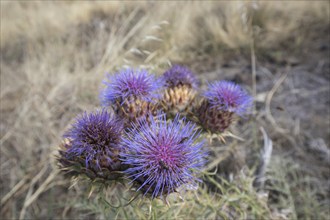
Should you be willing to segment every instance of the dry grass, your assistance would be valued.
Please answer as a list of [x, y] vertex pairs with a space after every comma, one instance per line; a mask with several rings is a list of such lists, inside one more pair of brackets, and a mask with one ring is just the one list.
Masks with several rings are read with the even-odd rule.
[[[126, 214], [113, 210], [107, 215], [117, 214], [122, 218], [134, 216], [156, 218], [184, 217], [199, 218], [249, 217], [298, 218], [325, 218], [329, 213], [329, 146], [330, 142], [329, 77], [329, 2], [319, 1], [311, 3], [307, 1], [297, 2], [265, 1], [254, 3], [246, 1], [222, 2], [138, 2], [76, 2], [1, 2], [1, 78], [0, 99], [1, 121], [0, 125], [1, 161], [0, 167], [1, 217], [7, 219], [22, 218], [72, 218], [76, 216], [84, 217], [73, 202], [86, 203], [82, 208], [92, 210], [90, 201], [81, 201], [84, 196], [83, 188], [67, 189], [70, 183], [59, 175], [54, 164], [53, 154], [65, 129], [76, 114], [99, 106], [98, 95], [104, 75], [127, 65], [146, 68], [160, 74], [171, 63], [184, 63], [200, 75], [201, 80], [228, 79], [244, 84], [249, 88], [256, 87], [256, 112], [252, 120], [242, 126], [236, 126], [237, 134], [245, 138], [245, 142], [228, 140], [239, 149], [258, 150], [262, 136], [258, 131], [259, 126], [264, 126], [273, 142], [274, 148], [273, 157], [265, 186], [270, 197], [266, 203], [251, 187], [250, 177], [241, 178], [242, 183], [220, 186], [227, 197], [214, 197], [203, 188], [198, 193], [200, 198], [196, 204], [193, 198], [184, 203], [177, 202], [169, 211], [162, 207], [149, 211], [147, 204], [138, 214], [133, 206]], [[253, 42], [256, 58], [256, 85], [251, 78], [250, 55], [251, 42]], [[237, 211], [229, 215], [227, 210], [218, 211], [219, 204]], [[283, 161], [289, 165], [287, 170], [283, 168]], [[282, 185], [285, 192], [277, 192]], [[245, 208], [244, 203], [252, 205]], [[86, 217], [98, 217], [93, 214]], [[246, 163], [251, 167], [247, 158]]]

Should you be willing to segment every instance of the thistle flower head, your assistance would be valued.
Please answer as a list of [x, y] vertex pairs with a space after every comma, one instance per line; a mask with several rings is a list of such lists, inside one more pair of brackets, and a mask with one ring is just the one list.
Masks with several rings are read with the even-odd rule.
[[70, 145], [68, 145], [65, 154], [66, 159], [74, 161], [84, 161], [85, 168], [95, 171], [100, 171], [104, 168], [112, 170], [115, 169], [118, 164], [119, 145], [121, 138], [121, 133], [123, 129], [122, 123], [105, 110], [100, 110], [93, 113], [84, 113], [77, 117], [71, 128], [64, 134], [64, 138], [70, 139]]
[[177, 115], [173, 121], [167, 121], [165, 116], [163, 115], [155, 119], [151, 118], [149, 123], [145, 120], [136, 125], [135, 129], [131, 129], [126, 138], [123, 139], [123, 149], [121, 154], [122, 162], [130, 167], [125, 171], [133, 181], [144, 194], [151, 194], [151, 197], [154, 198], [168, 194], [175, 191], [180, 185], [194, 183], [198, 180], [196, 176], [200, 171], [204, 164], [204, 158], [205, 154], [202, 150], [203, 142], [195, 142], [199, 135], [195, 130], [195, 125], [188, 122], [184, 124], [185, 121], [180, 121]]
[[162, 86], [162, 82], [153, 75], [149, 74], [147, 70], [141, 70], [125, 69], [117, 73], [113, 76], [109, 77], [109, 81], [105, 81], [106, 87], [101, 94], [101, 100], [103, 105], [107, 106], [112, 104], [118, 101], [122, 103], [132, 97], [140, 99], [146, 101], [150, 101], [154, 98], [156, 98], [159, 96], [155, 92]]
[[163, 98], [161, 101], [161, 105], [164, 111], [169, 115], [174, 116], [178, 113], [182, 115], [187, 115], [191, 111], [193, 104], [192, 104], [195, 98], [197, 91], [198, 83], [196, 78], [190, 70], [186, 67], [178, 65], [174, 65], [173, 67], [168, 70], [163, 74], [162, 78], [165, 83], [165, 89], [163, 93]]
[[218, 81], [209, 85], [208, 90], [204, 93], [204, 97], [207, 99], [211, 106], [211, 108], [215, 108], [222, 111], [231, 112], [241, 116], [247, 113], [248, 110], [252, 103], [252, 97], [248, 95], [249, 94], [238, 85], [232, 82], [226, 81]]
[[163, 75], [163, 79], [165, 82], [165, 86], [168, 87], [175, 87], [181, 85], [187, 85], [192, 88], [197, 89], [198, 85], [198, 82], [196, 77], [195, 76], [187, 67], [179, 65], [174, 65], [173, 67], [166, 71]]

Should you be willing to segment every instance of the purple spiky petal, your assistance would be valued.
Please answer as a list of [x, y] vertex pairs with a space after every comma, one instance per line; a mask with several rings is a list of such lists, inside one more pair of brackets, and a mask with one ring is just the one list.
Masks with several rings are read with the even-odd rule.
[[241, 116], [245, 115], [248, 111], [252, 104], [252, 97], [243, 89], [238, 85], [232, 82], [228, 81], [217, 81], [208, 85], [208, 90], [204, 94], [204, 96], [210, 104], [210, 107], [223, 111], [231, 112]]
[[123, 128], [123, 123], [114, 116], [114, 115], [103, 109], [90, 113], [85, 112], [77, 117], [69, 130], [64, 134], [64, 138], [68, 139], [70, 143], [69, 147], [66, 149], [65, 154], [66, 159], [76, 161], [84, 161], [86, 169], [91, 169], [95, 171], [100, 171], [104, 168], [109, 169], [115, 169], [118, 164], [119, 145], [121, 140], [121, 136]]
[[158, 98], [157, 90], [161, 88], [163, 84], [161, 80], [156, 78], [156, 77], [145, 70], [124, 69], [117, 73], [112, 76], [108, 76], [108, 80], [103, 82], [106, 86], [101, 95], [101, 101], [104, 106], [108, 106], [115, 103], [119, 100], [120, 104], [121, 104], [132, 97], [140, 99], [146, 101], [151, 101], [155, 98]]
[[186, 85], [194, 89], [197, 89], [198, 85], [198, 81], [196, 77], [189, 68], [184, 66], [179, 65], [175, 65], [172, 67], [163, 74], [163, 78], [166, 87], [175, 87], [181, 85]]
[[121, 154], [122, 162], [130, 167], [125, 171], [134, 184], [138, 186], [138, 190], [142, 191], [145, 194], [150, 194], [152, 198], [163, 196], [175, 191], [180, 185], [191, 183], [198, 181], [198, 175], [203, 167], [205, 154], [202, 149], [203, 143], [197, 141], [199, 134], [195, 129], [195, 125], [190, 122], [186, 122], [184, 119], [180, 121], [179, 116], [176, 116], [173, 121], [167, 121], [166, 116], [162, 115], [155, 119], [151, 117], [149, 121], [144, 120], [137, 124], [134, 128], [129, 131], [123, 141], [123, 149]]

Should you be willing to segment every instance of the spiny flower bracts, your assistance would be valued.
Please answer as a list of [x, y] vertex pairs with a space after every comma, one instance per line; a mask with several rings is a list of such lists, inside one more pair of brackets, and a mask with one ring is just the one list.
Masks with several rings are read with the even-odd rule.
[[240, 116], [244, 116], [248, 111], [251, 106], [252, 102], [252, 97], [248, 95], [248, 93], [239, 86], [234, 83], [227, 81], [218, 81], [209, 85], [208, 90], [203, 94], [204, 98], [197, 112], [197, 116], [202, 127], [214, 133], [220, 133], [229, 127], [234, 120], [236, 115]]
[[162, 78], [165, 83], [165, 89], [163, 94], [163, 98], [161, 101], [161, 105], [166, 113], [174, 117], [177, 113], [181, 113], [183, 115], [187, 115], [187, 113], [191, 111], [192, 103], [197, 93], [198, 83], [197, 79], [193, 73], [186, 67], [178, 65], [174, 65], [173, 67], [168, 70], [163, 74]]

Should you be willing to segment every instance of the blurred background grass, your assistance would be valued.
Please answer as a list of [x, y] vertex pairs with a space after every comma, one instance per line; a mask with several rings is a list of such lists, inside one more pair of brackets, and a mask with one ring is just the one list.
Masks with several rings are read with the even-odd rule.
[[[329, 6], [329, 1], [289, 1], [151, 2], [129, 2], [103, 1], [87, 2], [77, 1], [27, 2], [1, 1], [1, 78], [0, 99], [1, 120], [0, 124], [1, 160], [0, 167], [1, 219], [94, 218], [124, 218], [239, 219], [253, 218], [260, 219], [328, 219], [330, 214], [329, 206], [330, 190], [330, 135]], [[134, 205], [119, 209], [103, 209], [97, 206], [92, 197], [86, 201], [88, 193], [83, 185], [77, 185], [69, 190], [70, 182], [57, 173], [53, 155], [64, 131], [76, 114], [99, 106], [98, 94], [105, 74], [127, 66], [146, 68], [160, 75], [172, 62], [186, 65], [198, 75], [202, 82], [225, 79], [245, 85], [255, 97], [256, 110], [250, 119], [238, 123], [233, 129], [244, 141], [228, 139], [226, 145], [232, 151], [229, 164], [219, 159], [229, 149], [216, 142], [212, 148], [215, 161], [212, 166], [220, 165], [218, 175], [204, 177], [208, 184], [202, 184], [197, 191], [188, 192], [183, 202], [174, 195], [170, 199], [171, 206], [167, 207], [160, 201], [139, 200]], [[263, 145], [263, 138], [260, 127], [265, 129], [273, 143], [273, 153], [265, 177], [264, 187], [260, 191], [253, 187], [253, 158], [249, 158], [250, 152], [259, 152]], [[236, 173], [230, 181], [220, 180], [223, 173]]]

